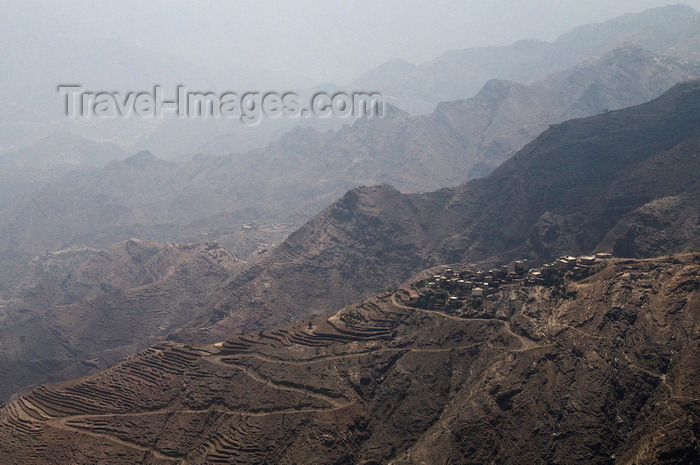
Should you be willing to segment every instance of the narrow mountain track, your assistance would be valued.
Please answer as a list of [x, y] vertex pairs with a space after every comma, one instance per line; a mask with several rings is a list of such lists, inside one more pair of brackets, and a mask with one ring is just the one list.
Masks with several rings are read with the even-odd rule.
[[318, 399], [330, 404], [336, 409], [346, 407], [353, 404], [349, 402], [344, 403], [332, 397], [321, 394], [310, 390], [279, 384], [268, 378], [262, 376], [247, 367], [223, 361], [224, 356], [212, 356], [205, 359], [211, 362], [223, 366], [240, 370], [253, 380], [264, 384], [274, 389], [301, 393]]
[[516, 338], [520, 341], [521, 345], [519, 348], [512, 350], [515, 352], [523, 352], [536, 349], [549, 347], [553, 344], [538, 344], [532, 340], [512, 331], [509, 321], [496, 318], [467, 318], [449, 314], [436, 310], [430, 310], [407, 306], [398, 302], [394, 293], [391, 298], [391, 304], [399, 308], [421, 312], [432, 315], [462, 322], [474, 321], [485, 322], [491, 322], [496, 321], [503, 324], [504, 332], [507, 334]]
[[111, 435], [103, 433], [97, 433], [93, 431], [89, 431], [76, 428], [67, 425], [66, 423], [72, 419], [72, 417], [63, 417], [46, 421], [47, 426], [78, 434], [89, 436], [94, 438], [107, 440], [113, 443], [132, 449], [141, 451], [147, 453], [160, 460], [165, 460], [174, 462], [178, 462], [183, 465], [187, 463], [182, 458], [166, 455], [152, 448], [147, 447], [131, 442], [123, 440]]

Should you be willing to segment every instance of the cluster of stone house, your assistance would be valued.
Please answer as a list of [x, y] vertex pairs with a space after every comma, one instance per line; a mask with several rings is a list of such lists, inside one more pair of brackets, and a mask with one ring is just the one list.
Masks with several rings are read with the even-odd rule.
[[599, 253], [595, 255], [575, 257], [571, 256], [564, 256], [539, 268], [529, 268], [527, 259], [523, 259], [513, 262], [511, 266], [506, 265], [485, 271], [476, 271], [468, 269], [458, 270], [447, 268], [441, 273], [419, 283], [419, 287], [424, 287], [428, 290], [448, 292], [450, 301], [460, 301], [470, 297], [485, 297], [494, 293], [500, 286], [509, 284], [532, 285], [544, 285], [553, 284], [567, 275], [574, 279], [583, 279], [590, 274], [593, 266], [598, 262], [613, 257], [608, 253]]
[[527, 285], [544, 284], [548, 284], [561, 278], [568, 273], [574, 279], [582, 279], [590, 275], [593, 265], [598, 261], [612, 258], [612, 255], [608, 253], [598, 253], [594, 255], [577, 257], [565, 256], [559, 258], [553, 262], [545, 264], [540, 268], [530, 270], [523, 283]]

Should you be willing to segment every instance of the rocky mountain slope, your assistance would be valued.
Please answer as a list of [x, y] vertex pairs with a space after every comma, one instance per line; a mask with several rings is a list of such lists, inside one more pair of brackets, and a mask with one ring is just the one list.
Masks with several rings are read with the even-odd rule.
[[[653, 54], [643, 49], [628, 46], [615, 49], [603, 55], [537, 81], [527, 86], [510, 81], [491, 80], [471, 99], [440, 103], [432, 116], [460, 134], [463, 142], [462, 160], [450, 160], [457, 166], [462, 166], [461, 170], [456, 170], [453, 178], [444, 178], [448, 182], [434, 188], [457, 184], [462, 180], [478, 177], [489, 173], [545, 130], [549, 125], [571, 119], [595, 115], [644, 103], [657, 97], [677, 83], [700, 75], [700, 63], [681, 61], [677, 59]], [[394, 186], [403, 191], [409, 190], [399, 183]]]
[[[103, 248], [132, 237], [154, 240], [204, 240], [201, 235], [207, 232], [229, 248], [246, 240], [240, 231], [244, 224], [254, 221], [276, 225], [280, 233], [270, 238], [276, 243], [318, 211], [355, 186], [387, 183], [405, 192], [426, 191], [459, 184], [473, 177], [484, 176], [553, 123], [642, 103], [661, 94], [677, 82], [700, 74], [700, 66], [679, 62], [635, 48], [619, 48], [601, 58], [574, 67], [529, 86], [503, 81], [490, 81], [474, 99], [441, 104], [431, 115], [414, 117], [388, 106], [385, 118], [359, 121], [334, 133], [298, 128], [264, 149], [223, 157], [197, 157], [185, 163], [166, 162], [144, 152], [100, 168], [73, 172], [49, 183], [27, 198], [13, 198], [1, 217], [0, 258], [19, 261], [46, 250], [57, 250], [77, 245]], [[233, 252], [245, 257], [252, 251], [241, 247]]]
[[166, 337], [171, 332], [194, 321], [200, 324], [210, 318], [212, 308], [220, 296], [215, 292], [245, 265], [217, 244], [192, 245], [160, 244], [131, 240], [104, 251], [77, 249], [45, 254], [35, 259], [20, 273], [4, 278], [0, 292], [0, 398], [5, 399], [21, 388], [53, 380], [75, 377], [111, 366], [130, 354]]
[[700, 373], [697, 352], [700, 348], [700, 255], [691, 254], [647, 260], [606, 260], [593, 266], [588, 277], [574, 278], [568, 274], [548, 284], [524, 286], [521, 279], [495, 287], [488, 297], [457, 297], [448, 304], [423, 300], [441, 280], [421, 281], [358, 303], [332, 314], [284, 327], [201, 346], [166, 343], [156, 345], [99, 374], [65, 383], [43, 386], [18, 398], [0, 411], [0, 462], [11, 464], [209, 464], [213, 463], [414, 464], [554, 463], [567, 464], [691, 464], [700, 461], [697, 425], [700, 418], [700, 392], [696, 381]]

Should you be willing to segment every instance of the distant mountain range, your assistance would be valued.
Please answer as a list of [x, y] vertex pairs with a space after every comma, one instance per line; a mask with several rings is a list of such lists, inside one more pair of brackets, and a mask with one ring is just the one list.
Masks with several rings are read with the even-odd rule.
[[567, 32], [551, 43], [533, 40], [525, 40], [503, 47], [481, 47], [450, 51], [434, 59], [415, 66], [400, 60], [393, 60], [367, 73], [352, 83], [350, 87], [370, 89], [383, 92], [394, 105], [413, 113], [428, 113], [440, 102], [472, 97], [490, 79], [503, 79], [527, 84], [591, 58], [599, 57], [620, 46], [636, 46], [660, 54], [685, 58], [689, 55], [697, 59], [700, 36], [700, 13], [687, 6], [674, 5], [647, 10], [641, 13], [624, 15], [601, 23], [585, 25]]
[[[311, 87], [296, 88], [304, 79], [276, 73], [247, 66], [242, 69], [230, 63], [217, 67], [190, 64], [181, 57], [165, 53], [158, 53], [120, 41], [79, 41], [58, 27], [54, 16], [66, 14], [60, 10], [48, 9], [37, 11], [30, 23], [21, 23], [8, 5], [6, 20], [0, 20], [5, 40], [0, 56], [6, 65], [0, 71], [3, 88], [3, 106], [0, 110], [0, 152], [18, 149], [57, 132], [68, 131], [90, 139], [121, 144], [131, 151], [150, 150], [169, 160], [181, 160], [199, 152], [215, 155], [244, 152], [267, 145], [298, 125], [324, 130], [338, 127], [343, 121], [268, 121], [253, 129], [225, 121], [202, 121], [118, 119], [82, 121], [68, 119], [61, 113], [60, 96], [54, 91], [59, 83], [78, 82], [90, 89], [133, 91], [149, 89], [157, 83], [166, 87], [186, 83], [194, 88], [229, 90], [232, 81], [242, 88], [266, 90], [282, 87], [308, 93]], [[390, 103], [410, 113], [430, 113], [439, 102], [471, 98], [492, 78], [528, 84], [586, 60], [598, 58], [621, 46], [641, 47], [655, 54], [699, 61], [700, 13], [687, 6], [675, 5], [627, 15], [597, 24], [586, 25], [572, 30], [551, 43], [532, 40], [520, 41], [508, 46], [471, 48], [451, 51], [417, 66], [396, 58], [351, 82], [321, 86], [330, 89], [340, 87], [349, 92], [361, 90], [382, 92]], [[95, 34], [91, 26], [63, 17], [61, 23], [72, 23], [71, 33], [88, 37]], [[24, 33], [40, 27], [51, 40]], [[20, 57], [16, 50], [26, 51]]]
[[[386, 183], [407, 192], [428, 191], [457, 184], [487, 174], [549, 126], [570, 118], [586, 116], [642, 103], [656, 97], [677, 82], [700, 74], [700, 65], [652, 54], [639, 48], [620, 48], [527, 86], [513, 82], [492, 80], [472, 99], [440, 104], [430, 116], [413, 116], [389, 106], [383, 119], [359, 120], [351, 127], [344, 127], [336, 132], [297, 128], [263, 149], [221, 157], [200, 156], [181, 163], [163, 161], [145, 152], [101, 166], [120, 151], [112, 146], [81, 142], [82, 155], [78, 156], [72, 139], [55, 137], [18, 153], [0, 156], [0, 163], [21, 160], [23, 164], [7, 170], [9, 188], [31, 177], [32, 183], [23, 183], [24, 197], [10, 196], [10, 201], [0, 206], [0, 258], [19, 262], [45, 250], [60, 250], [77, 244], [103, 248], [132, 237], [154, 240], [185, 240], [213, 235], [229, 248], [242, 241], [240, 228], [250, 222], [299, 225], [354, 186]], [[78, 170], [65, 175], [67, 164], [57, 164], [61, 157], [81, 163]], [[272, 242], [279, 243], [293, 228], [282, 226]], [[233, 252], [246, 257], [256, 250], [241, 246]]]
[[[601, 23], [585, 25], [567, 32], [551, 43], [534, 40], [523, 40], [507, 46], [480, 47], [449, 51], [436, 58], [417, 65], [411, 64], [401, 59], [394, 59], [366, 73], [350, 83], [320, 85], [319, 89], [339, 89], [347, 92], [362, 91], [380, 92], [389, 103], [411, 114], [430, 114], [440, 102], [468, 99], [475, 96], [489, 80], [495, 79], [511, 81], [527, 85], [586, 61], [599, 59], [615, 49], [622, 47], [645, 49], [669, 62], [675, 58], [682, 67], [689, 61], [700, 62], [700, 13], [687, 6], [673, 5], [619, 17]], [[181, 156], [197, 152], [215, 155], [246, 152], [250, 149], [261, 148], [277, 139], [283, 133], [300, 126], [320, 130], [337, 129], [344, 121], [302, 120], [267, 121], [252, 129], [238, 125], [216, 124], [175, 121], [162, 125], [147, 139], [134, 147], [150, 150], [165, 157]], [[621, 108], [633, 104], [626, 100], [620, 107], [601, 102], [601, 107], [577, 116], [588, 116], [604, 109]], [[660, 92], [638, 102], [657, 96]]]

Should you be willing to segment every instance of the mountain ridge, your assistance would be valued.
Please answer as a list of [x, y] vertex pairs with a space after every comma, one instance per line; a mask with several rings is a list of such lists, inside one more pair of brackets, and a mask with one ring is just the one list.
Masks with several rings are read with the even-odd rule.
[[[493, 78], [516, 81], [527, 84], [564, 69], [580, 61], [597, 57], [614, 48], [630, 45], [648, 49], [654, 53], [666, 53], [673, 55], [693, 48], [683, 44], [697, 39], [700, 26], [700, 13], [687, 5], [670, 5], [629, 14], [602, 22], [580, 26], [563, 34], [551, 43], [537, 40], [523, 40], [501, 47], [481, 47], [449, 51], [434, 59], [421, 64], [416, 69], [395, 78], [395, 82], [387, 87], [377, 89], [394, 98], [394, 104], [415, 113], [426, 113], [431, 111], [438, 102], [472, 97], [488, 80]], [[371, 79], [372, 70], [358, 80], [365, 83]]]
[[[289, 237], [280, 247], [254, 261], [244, 280], [234, 279], [229, 287], [230, 298], [218, 305], [229, 317], [204, 330], [186, 330], [176, 336], [177, 340], [209, 340], [240, 329], [253, 330], [255, 322], [277, 319], [282, 308], [289, 322], [310, 309], [340, 307], [364, 296], [352, 288], [379, 290], [424, 268], [444, 263], [477, 262], [500, 264], [526, 256], [538, 264], [564, 254], [580, 254], [598, 251], [607, 234], [622, 217], [659, 198], [694, 191], [700, 178], [700, 162], [697, 151], [700, 134], [700, 80], [692, 80], [676, 86], [661, 97], [640, 106], [554, 125], [488, 176], [453, 188], [422, 194], [403, 194], [388, 185], [353, 189]], [[672, 228], [669, 224], [657, 230], [653, 240], [640, 238], [648, 244], [664, 240], [672, 252], [691, 251], [695, 241], [686, 242], [663, 235]], [[700, 213], [691, 194], [685, 208], [696, 216]], [[635, 245], [636, 256], [654, 256], [654, 249], [643, 249]], [[303, 309], [293, 296], [304, 290], [306, 297]], [[264, 287], [264, 301], [257, 302]]]

